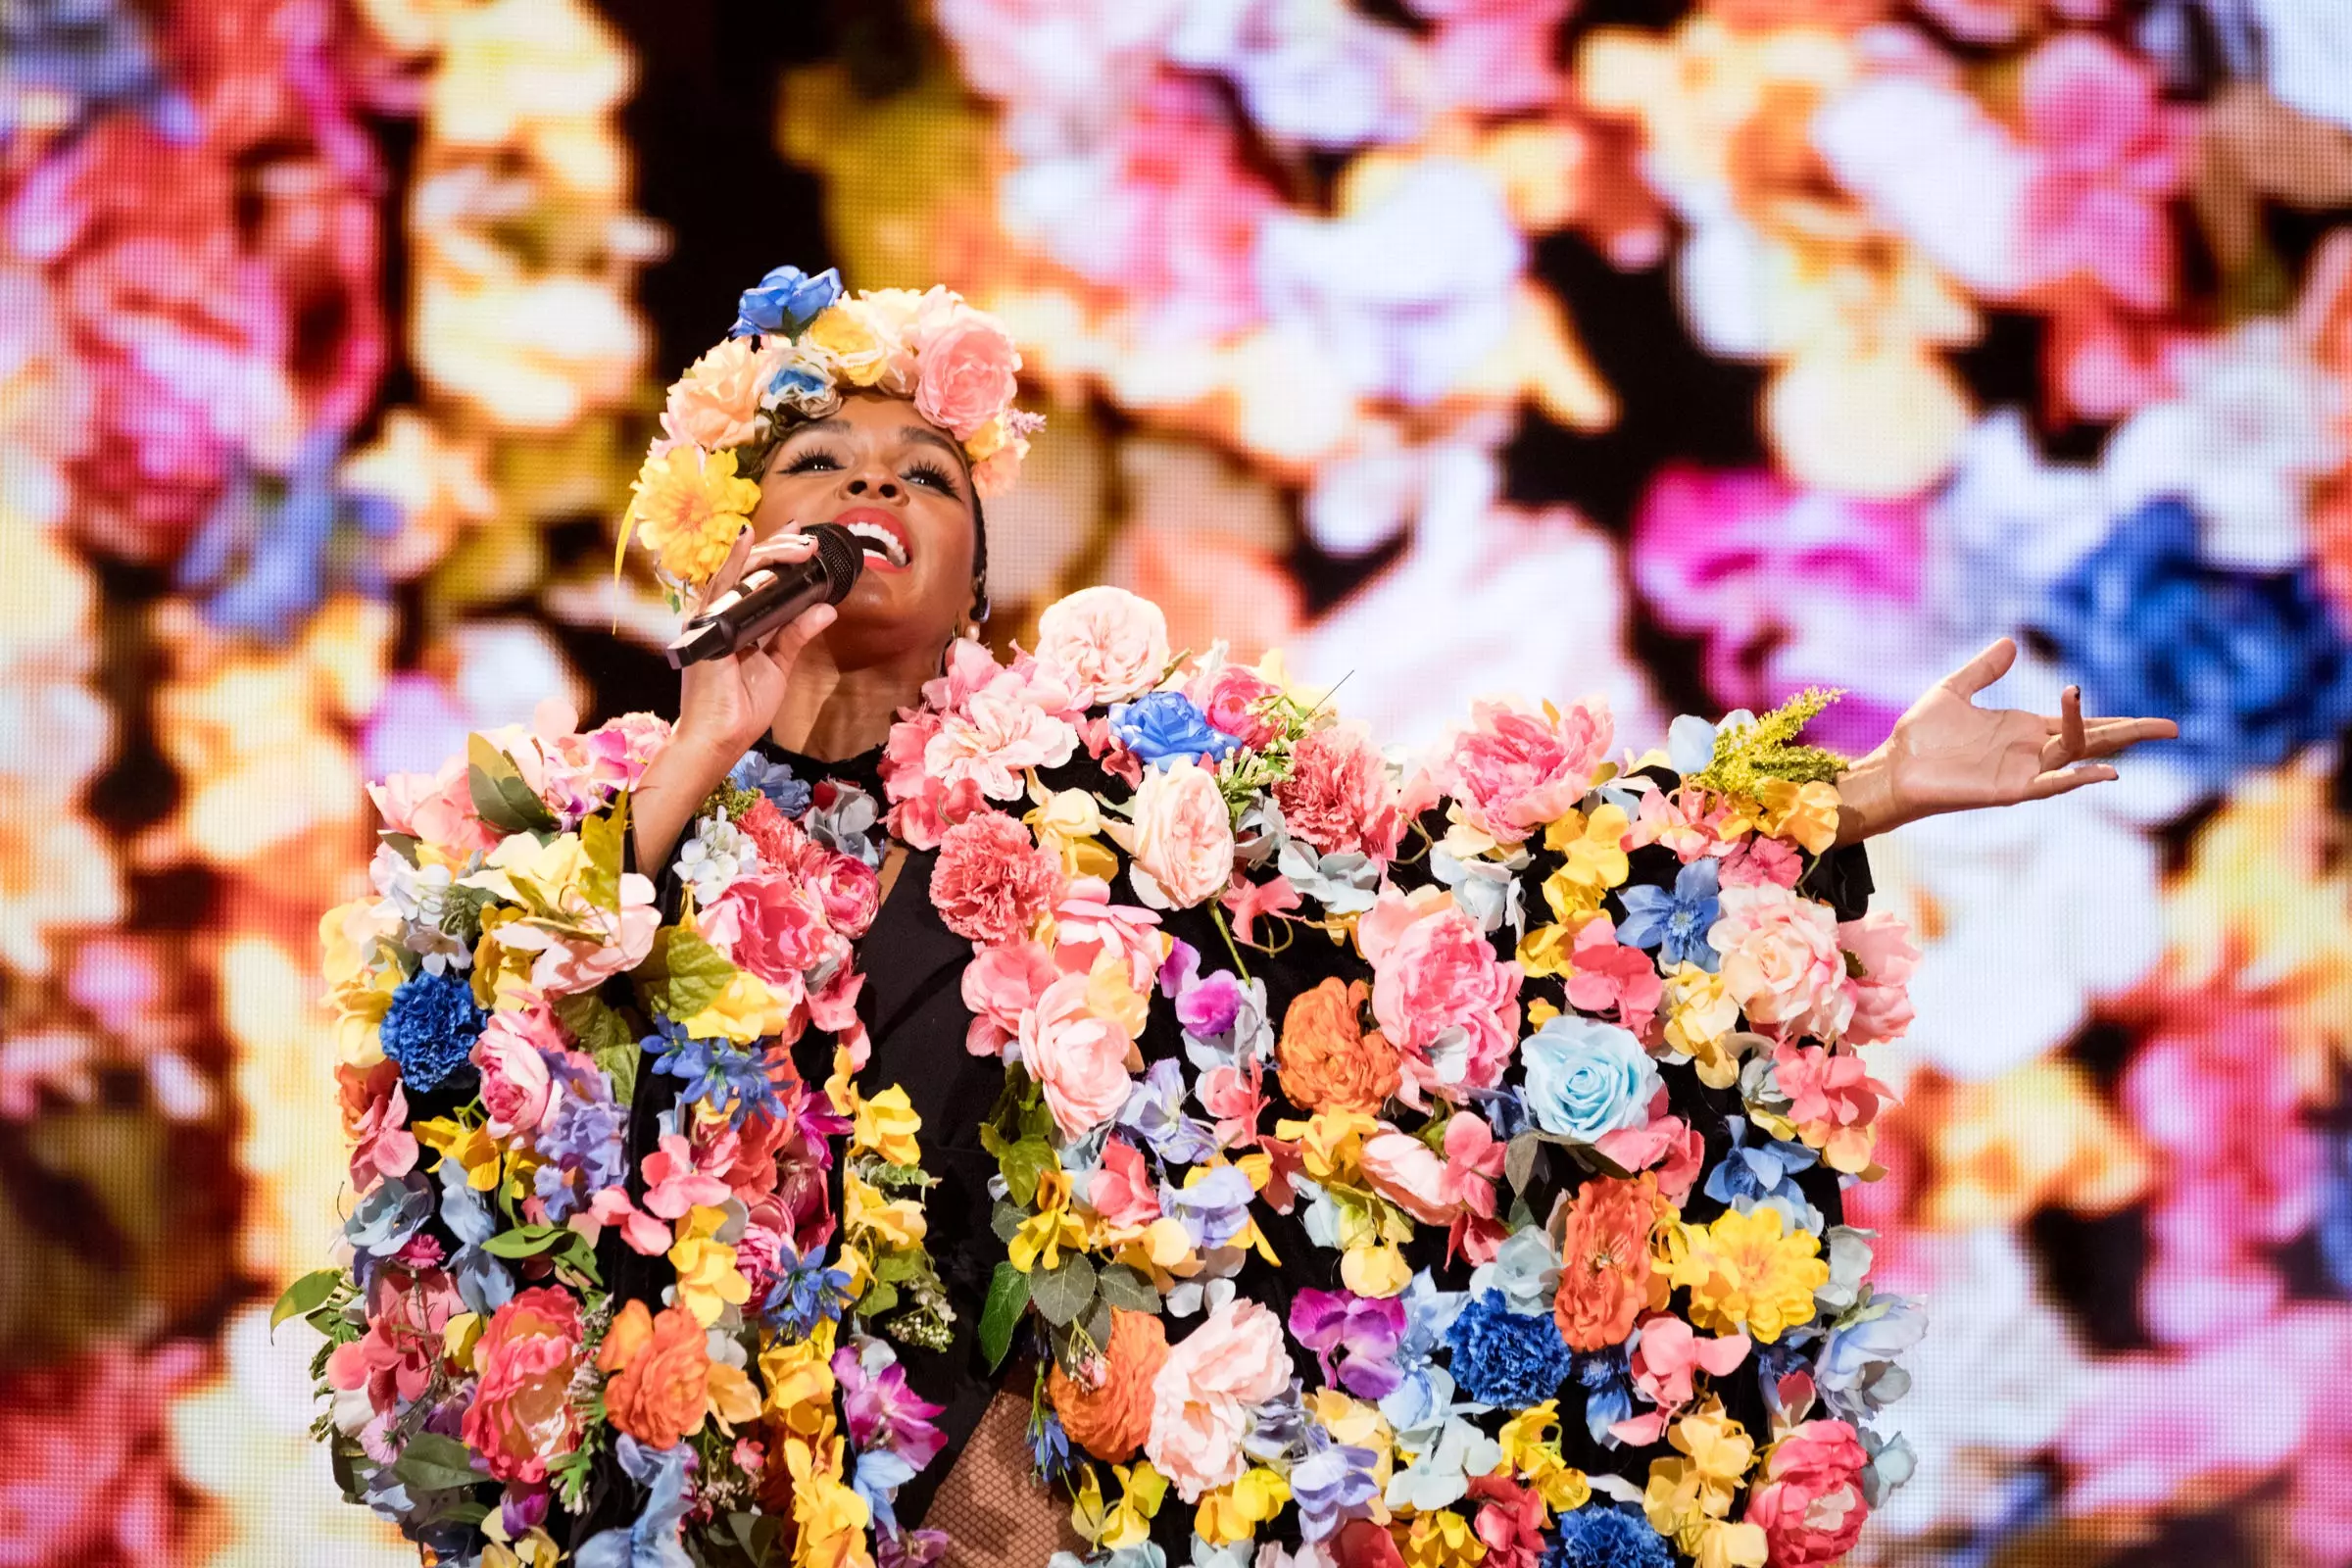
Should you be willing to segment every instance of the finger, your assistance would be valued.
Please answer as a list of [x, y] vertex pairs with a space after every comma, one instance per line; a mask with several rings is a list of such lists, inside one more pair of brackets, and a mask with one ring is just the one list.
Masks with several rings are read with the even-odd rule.
[[2175, 738], [2179, 735], [2179, 725], [2168, 718], [2107, 720], [2092, 723], [2087, 727], [2082, 757], [2112, 756], [2135, 744]]
[[1996, 640], [1967, 663], [1945, 677], [1941, 684], [1946, 690], [1963, 697], [1972, 697], [2004, 675], [2016, 661], [2017, 645], [2013, 639], [2004, 636]]
[[2025, 800], [2046, 799], [2096, 783], [2115, 780], [2119, 775], [2114, 767], [2104, 764], [2082, 764], [2066, 768], [2042, 772], [2030, 784], [2021, 798]]
[[705, 607], [714, 601], [736, 583], [746, 569], [755, 544], [750, 529], [746, 527], [739, 531], [727, 555], [716, 571], [687, 595], [686, 611], [689, 621], [699, 615]]
[[2068, 758], [2079, 758], [2084, 755], [2085, 742], [2080, 685], [2069, 685], [2062, 695], [2061, 717], [2061, 733]]
[[816, 553], [818, 542], [813, 536], [796, 531], [773, 536], [755, 547], [746, 567], [746, 571], [764, 565], [805, 561]]

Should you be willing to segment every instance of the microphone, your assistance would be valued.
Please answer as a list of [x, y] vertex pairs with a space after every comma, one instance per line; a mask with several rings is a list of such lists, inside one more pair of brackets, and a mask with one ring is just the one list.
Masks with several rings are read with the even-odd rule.
[[751, 647], [819, 603], [837, 605], [848, 595], [862, 570], [863, 550], [850, 530], [829, 522], [803, 530], [817, 542], [816, 552], [803, 561], [759, 566], [697, 615], [665, 650], [673, 669]]

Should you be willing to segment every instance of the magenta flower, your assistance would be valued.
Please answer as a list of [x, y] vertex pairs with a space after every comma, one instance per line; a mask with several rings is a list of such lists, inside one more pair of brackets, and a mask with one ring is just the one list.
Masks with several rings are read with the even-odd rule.
[[884, 1448], [903, 1457], [915, 1470], [923, 1469], [945, 1445], [945, 1438], [932, 1421], [945, 1407], [924, 1400], [907, 1386], [905, 1371], [887, 1347], [869, 1340], [864, 1356], [851, 1344], [836, 1348], [830, 1364], [840, 1386], [852, 1443], [860, 1450]]
[[2174, 290], [2174, 261], [2165, 209], [2183, 172], [2181, 122], [2159, 99], [2155, 73], [2092, 32], [2061, 32], [2042, 44], [2026, 63], [2020, 87], [2025, 134], [2040, 166], [2026, 189], [2020, 219], [2021, 271], [2032, 282], [2058, 282], [2084, 275], [2130, 305], [2152, 311], [2168, 305]]
[[1395, 1359], [1406, 1326], [1402, 1302], [1396, 1298], [1367, 1298], [1347, 1291], [1303, 1290], [1294, 1298], [1288, 1323], [1292, 1334], [1302, 1346], [1316, 1353], [1326, 1381], [1360, 1397], [1377, 1400], [1395, 1390], [1402, 1379]]

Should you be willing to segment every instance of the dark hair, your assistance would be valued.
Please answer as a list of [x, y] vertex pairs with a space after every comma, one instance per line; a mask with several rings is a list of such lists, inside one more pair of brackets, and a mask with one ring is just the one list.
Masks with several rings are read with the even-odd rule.
[[972, 502], [974, 526], [973, 580], [973, 603], [970, 612], [971, 621], [976, 625], [986, 623], [992, 609], [987, 588], [987, 558], [988, 534], [982, 504], [975, 485]]

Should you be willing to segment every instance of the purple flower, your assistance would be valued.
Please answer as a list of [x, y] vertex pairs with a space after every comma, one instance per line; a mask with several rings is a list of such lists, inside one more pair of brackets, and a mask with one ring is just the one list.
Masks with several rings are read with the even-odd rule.
[[865, 1341], [862, 1355], [857, 1347], [846, 1345], [836, 1350], [830, 1364], [843, 1393], [843, 1403], [853, 1444], [860, 1449], [885, 1448], [903, 1457], [913, 1469], [920, 1470], [944, 1446], [945, 1439], [931, 1419], [943, 1412], [943, 1407], [924, 1400], [907, 1387], [905, 1370], [888, 1347], [877, 1341]]
[[1163, 1181], [1160, 1188], [1162, 1213], [1180, 1220], [1197, 1246], [1208, 1250], [1230, 1245], [1248, 1231], [1249, 1206], [1255, 1194], [1246, 1174], [1237, 1166], [1225, 1165], [1206, 1170], [1198, 1181], [1182, 1189]]
[[[1407, 1327], [1403, 1303], [1396, 1298], [1370, 1299], [1346, 1291], [1303, 1290], [1295, 1297], [1288, 1322], [1292, 1335], [1316, 1353], [1327, 1381], [1362, 1398], [1378, 1401], [1396, 1389], [1402, 1379], [1396, 1358]], [[1335, 1367], [1334, 1352], [1342, 1352]]]
[[1207, 1127], [1184, 1114], [1185, 1088], [1182, 1063], [1170, 1057], [1154, 1062], [1135, 1086], [1116, 1122], [1139, 1135], [1160, 1160], [1173, 1164], [1196, 1163], [1208, 1157], [1217, 1148]]
[[1176, 999], [1175, 1012], [1186, 1033], [1204, 1040], [1220, 1036], [1232, 1029], [1246, 997], [1242, 984], [1232, 972], [1219, 970], [1181, 990]]
[[582, 1096], [578, 1085], [560, 1075], [563, 1088], [554, 1113], [537, 1136], [537, 1149], [544, 1161], [534, 1174], [534, 1191], [546, 1205], [549, 1221], [559, 1223], [580, 1209], [595, 1192], [623, 1183], [626, 1176], [625, 1137], [628, 1109], [606, 1099]]
[[1367, 1514], [1370, 1501], [1380, 1491], [1375, 1469], [1378, 1457], [1371, 1449], [1332, 1444], [1295, 1466], [1290, 1475], [1291, 1492], [1299, 1511], [1301, 1536], [1310, 1543], [1329, 1539], [1346, 1519]]

